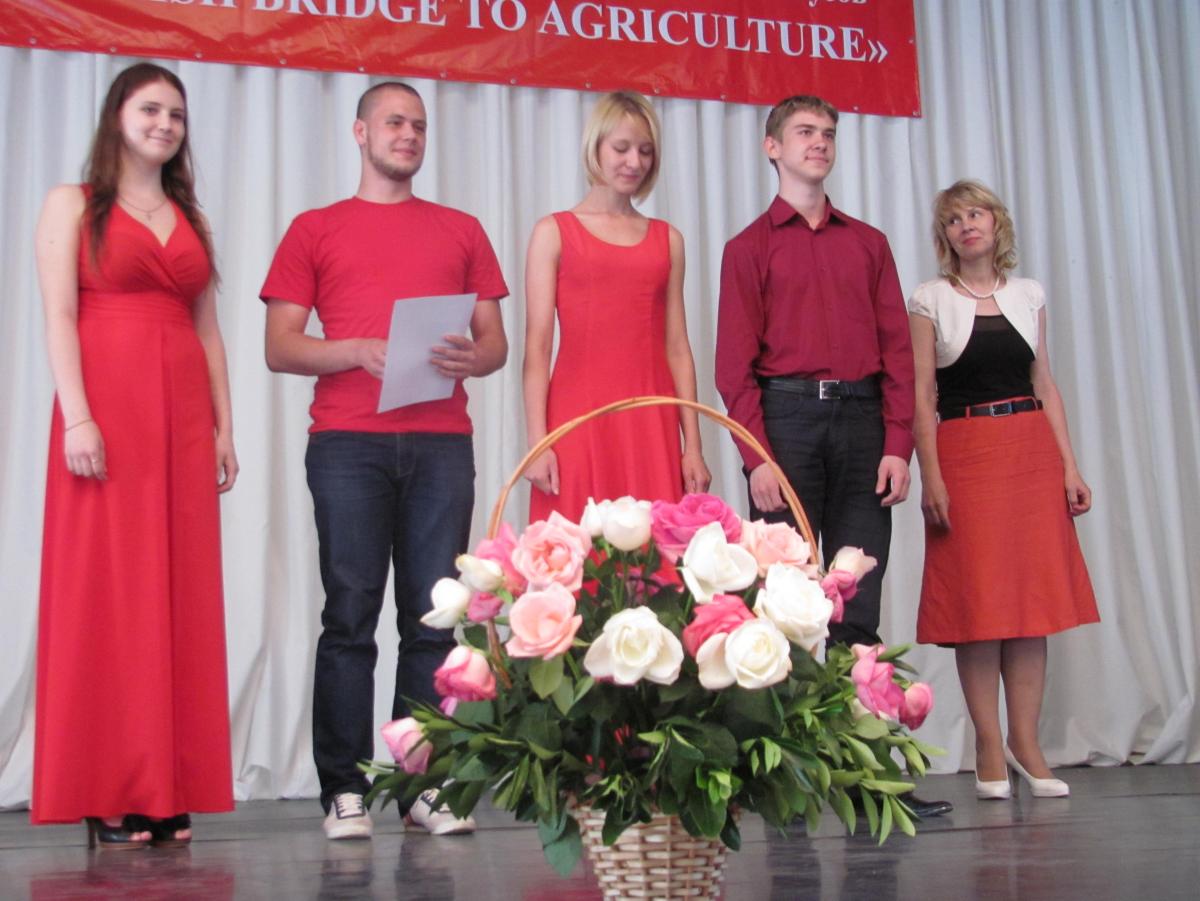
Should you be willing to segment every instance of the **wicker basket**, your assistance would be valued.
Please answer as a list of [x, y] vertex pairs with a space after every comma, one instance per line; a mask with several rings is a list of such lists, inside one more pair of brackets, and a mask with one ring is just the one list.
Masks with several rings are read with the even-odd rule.
[[722, 898], [722, 883], [727, 850], [722, 841], [693, 837], [688, 833], [677, 816], [656, 814], [649, 823], [636, 823], [627, 828], [610, 847], [601, 840], [606, 813], [581, 805], [574, 813], [582, 834], [582, 841], [603, 896], [608, 901], [623, 899], [716, 899]]

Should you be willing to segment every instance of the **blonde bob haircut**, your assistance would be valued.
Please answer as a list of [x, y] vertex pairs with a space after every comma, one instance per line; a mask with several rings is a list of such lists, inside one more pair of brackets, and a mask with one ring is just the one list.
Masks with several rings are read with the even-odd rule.
[[958, 207], [979, 207], [992, 213], [995, 222], [994, 233], [995, 240], [993, 266], [999, 276], [1017, 267], [1017, 259], [1013, 223], [1007, 208], [995, 193], [979, 181], [964, 179], [939, 192], [934, 201], [933, 238], [941, 276], [957, 281], [960, 269], [960, 260], [946, 236], [946, 227]]
[[642, 200], [650, 194], [656, 182], [659, 171], [661, 158], [661, 129], [657, 115], [648, 100], [639, 93], [620, 91], [607, 94], [597, 102], [590, 115], [584, 130], [581, 144], [582, 160], [589, 185], [595, 186], [604, 183], [599, 160], [599, 148], [604, 139], [616, 129], [624, 117], [629, 116], [645, 125], [654, 148], [653, 160], [647, 173], [634, 196], [635, 200]]

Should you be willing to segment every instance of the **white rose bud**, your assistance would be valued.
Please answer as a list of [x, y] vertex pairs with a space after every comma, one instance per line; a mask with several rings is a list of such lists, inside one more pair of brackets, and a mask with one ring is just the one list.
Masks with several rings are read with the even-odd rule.
[[461, 575], [461, 580], [474, 591], [483, 593], [492, 594], [504, 586], [504, 572], [502, 566], [496, 561], [480, 558], [467, 554], [461, 554], [455, 560], [455, 565]]
[[829, 634], [828, 624], [835, 608], [819, 583], [809, 578], [805, 572], [793, 566], [777, 563], [768, 568], [764, 586], [757, 594], [754, 610], [759, 617], [764, 617], [774, 623], [790, 641], [812, 653]]
[[471, 589], [460, 581], [448, 578], [443, 578], [437, 581], [430, 593], [434, 608], [420, 618], [422, 623], [433, 628], [450, 629], [458, 624], [467, 611], [472, 593]]
[[623, 610], [615, 614], [606, 622], [600, 635], [593, 643], [585, 656], [584, 667], [593, 677], [609, 679], [620, 685], [634, 685], [642, 679], [664, 685], [672, 684], [678, 679], [684, 655], [680, 640], [659, 621], [656, 614], [649, 607], [637, 607]]
[[597, 502], [589, 496], [583, 515], [580, 521], [580, 525], [593, 539], [601, 537], [608, 512], [612, 505], [612, 501], [608, 500]]
[[682, 559], [681, 575], [698, 604], [709, 604], [715, 594], [737, 591], [747, 588], [756, 580], [758, 573], [757, 562], [751, 553], [739, 545], [732, 545], [727, 542], [723, 528], [719, 522], [712, 522], [702, 527], [695, 532]]
[[786, 679], [791, 669], [790, 646], [786, 637], [769, 619], [756, 619], [742, 624], [726, 637], [724, 648], [726, 665], [739, 686], [749, 689], [756, 689], [770, 686]]
[[626, 495], [610, 504], [606, 512], [602, 529], [603, 536], [608, 542], [621, 551], [633, 551], [645, 545], [651, 538], [651, 505], [649, 501], [640, 501]]
[[830, 570], [842, 570], [853, 574], [856, 580], [860, 581], [877, 566], [876, 558], [866, 555], [862, 548], [843, 547], [836, 554], [830, 566]]

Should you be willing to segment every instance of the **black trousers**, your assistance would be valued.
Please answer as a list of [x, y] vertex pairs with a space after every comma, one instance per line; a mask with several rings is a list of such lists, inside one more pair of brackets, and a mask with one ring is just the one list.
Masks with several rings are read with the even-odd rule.
[[[825, 568], [842, 546], [860, 547], [878, 560], [878, 567], [863, 580], [855, 597], [846, 603], [843, 622], [830, 624], [830, 643], [879, 643], [880, 600], [882, 580], [887, 563], [891, 534], [891, 510], [880, 505], [881, 496], [874, 493], [885, 437], [880, 399], [823, 400], [763, 387], [762, 397], [765, 431], [776, 459], [796, 492], [820, 544]], [[796, 524], [790, 510], [764, 514], [756, 509], [751, 498], [751, 518]]]

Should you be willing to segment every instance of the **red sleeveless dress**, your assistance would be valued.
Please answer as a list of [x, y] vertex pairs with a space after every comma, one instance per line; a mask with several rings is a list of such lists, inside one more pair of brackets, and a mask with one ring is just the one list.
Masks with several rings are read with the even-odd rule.
[[[670, 271], [669, 226], [663, 220], [651, 220], [645, 238], [633, 247], [611, 244], [592, 235], [572, 212], [554, 213], [561, 239], [556, 298], [560, 342], [547, 398], [547, 426], [550, 430], [581, 414], [614, 401], [641, 395], [676, 395], [666, 357], [666, 302]], [[572, 521], [579, 521], [589, 496], [599, 500], [631, 495], [638, 499], [678, 501], [683, 494], [678, 407], [654, 407], [611, 414], [583, 425], [555, 445], [560, 475], [560, 493], [557, 497], [532, 488], [530, 521], [544, 519], [555, 509]]]
[[148, 228], [114, 204], [107, 227], [102, 263], [93, 267], [85, 226], [78, 261], [78, 327], [84, 384], [92, 414], [106, 443], [107, 481], [73, 477], [64, 464], [62, 419], [56, 402], [50, 440], [45, 512], [38, 644], [35, 754], [31, 820], [35, 823], [76, 822], [82, 817], [138, 813], [154, 817], [229, 810], [233, 807], [213, 409], [206, 359], [193, 325], [190, 307], [209, 282], [210, 266], [199, 239], [178, 207], [174, 230], [164, 247]]

